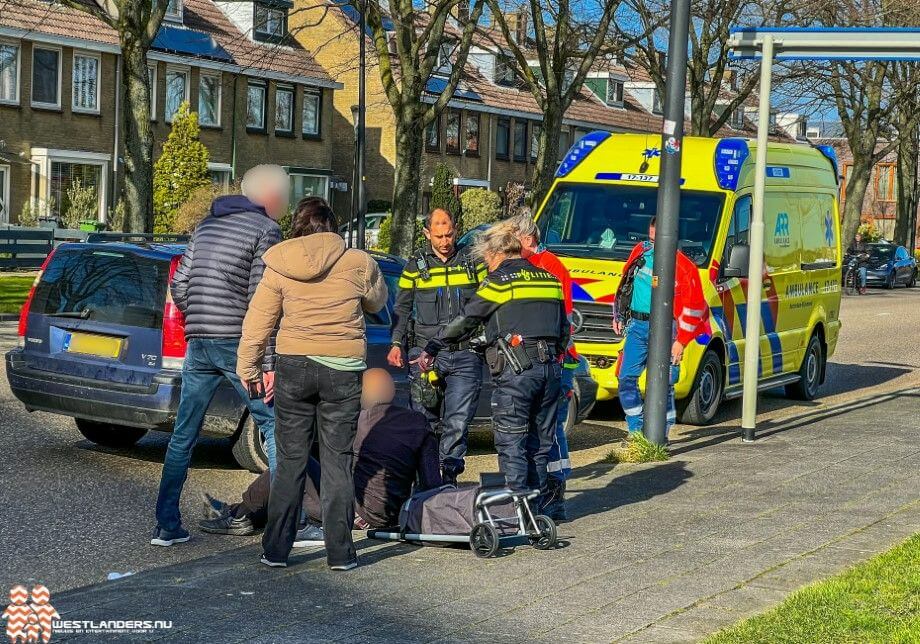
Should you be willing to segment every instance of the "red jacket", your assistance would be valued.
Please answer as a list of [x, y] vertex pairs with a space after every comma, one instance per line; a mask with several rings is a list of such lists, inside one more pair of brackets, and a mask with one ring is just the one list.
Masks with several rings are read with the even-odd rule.
[[[535, 266], [543, 269], [555, 276], [561, 282], [563, 291], [565, 311], [570, 320], [573, 312], [572, 279], [569, 272], [559, 258], [555, 254], [545, 249], [540, 252], [532, 255], [527, 259]], [[567, 351], [567, 356], [578, 362], [578, 355], [571, 341]]]
[[[698, 267], [683, 252], [677, 251], [673, 313], [677, 328], [676, 340], [685, 347], [703, 331], [702, 326], [707, 317], [708, 309], [699, 275]], [[642, 255], [645, 250], [645, 242], [640, 242], [633, 249], [624, 267], [623, 278], [618, 288], [614, 304], [614, 316], [622, 321], [628, 318], [630, 302], [620, 300], [626, 286], [631, 286], [636, 272], [634, 264]]]

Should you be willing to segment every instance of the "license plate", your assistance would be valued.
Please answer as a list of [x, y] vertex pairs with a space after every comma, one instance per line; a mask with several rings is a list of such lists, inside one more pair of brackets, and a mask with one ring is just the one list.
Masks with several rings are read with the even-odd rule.
[[63, 348], [66, 352], [90, 355], [112, 359], [120, 357], [124, 343], [123, 338], [94, 334], [74, 332], [66, 335]]

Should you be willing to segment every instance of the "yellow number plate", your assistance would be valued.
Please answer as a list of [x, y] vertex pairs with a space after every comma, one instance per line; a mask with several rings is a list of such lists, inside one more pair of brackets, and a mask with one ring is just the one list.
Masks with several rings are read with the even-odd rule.
[[73, 353], [77, 353], [97, 356], [112, 359], [120, 357], [124, 343], [124, 339], [115, 337], [93, 334], [75, 332], [70, 334], [65, 343], [65, 351]]

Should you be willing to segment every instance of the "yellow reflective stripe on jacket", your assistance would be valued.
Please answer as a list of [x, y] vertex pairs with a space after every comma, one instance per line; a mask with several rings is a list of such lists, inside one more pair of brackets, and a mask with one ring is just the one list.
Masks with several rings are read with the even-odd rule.
[[500, 285], [487, 282], [481, 286], [477, 293], [482, 298], [493, 303], [502, 304], [512, 300], [535, 299], [560, 300], [564, 299], [562, 288], [559, 282], [535, 282], [518, 281]]
[[404, 272], [400, 277], [398, 281], [398, 287], [401, 289], [411, 289], [415, 287], [415, 279], [411, 277], [407, 277]]

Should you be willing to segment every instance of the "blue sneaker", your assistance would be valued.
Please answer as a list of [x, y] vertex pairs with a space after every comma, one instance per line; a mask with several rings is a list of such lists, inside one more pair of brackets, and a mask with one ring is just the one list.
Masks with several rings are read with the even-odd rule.
[[189, 541], [190, 535], [181, 525], [173, 531], [167, 530], [157, 525], [155, 529], [154, 536], [150, 541], [151, 545], [162, 546], [170, 546], [176, 543], [183, 543]]

